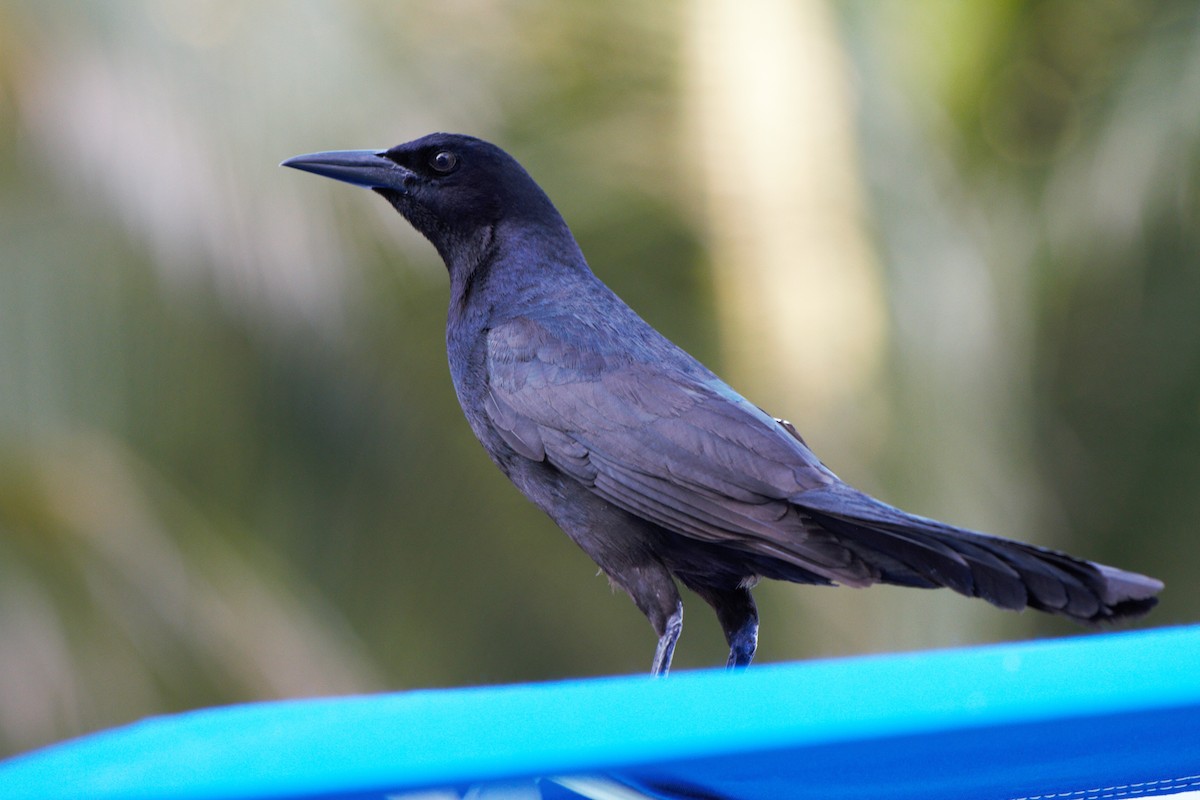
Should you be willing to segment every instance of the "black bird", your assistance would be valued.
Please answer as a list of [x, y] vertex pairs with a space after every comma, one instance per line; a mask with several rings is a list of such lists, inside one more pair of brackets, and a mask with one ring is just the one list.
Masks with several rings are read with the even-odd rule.
[[946, 587], [1011, 610], [1031, 607], [1091, 624], [1141, 615], [1155, 605], [1160, 581], [1047, 549], [955, 527], [901, 511], [848, 486], [819, 461], [792, 425], [764, 412], [651, 327], [592, 273], [568, 227], [545, 193], [513, 158], [491, 143], [467, 136], [437, 133], [385, 150], [336, 151], [297, 156], [282, 164], [377, 191], [435, 246], [449, 271], [450, 297], [446, 336], [451, 377], [466, 418], [492, 460], [532, 502], [549, 515], [641, 609], [659, 637], [651, 672], [666, 674], [682, 624], [682, 605], [675, 577], [712, 605], [728, 641], [730, 667], [749, 665], [756, 649], [758, 616], [750, 590], [761, 577], [811, 584], [863, 587], [878, 582], [921, 588]]

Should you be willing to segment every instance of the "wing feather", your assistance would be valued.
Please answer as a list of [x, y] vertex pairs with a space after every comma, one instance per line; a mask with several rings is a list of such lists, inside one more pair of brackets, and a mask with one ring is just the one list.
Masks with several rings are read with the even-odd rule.
[[491, 330], [488, 342], [489, 391], [484, 410], [505, 441], [519, 454], [535, 460], [544, 459], [616, 505], [683, 536], [788, 561], [829, 580], [861, 585], [879, 577], [850, 549], [816, 526], [807, 525], [787, 498], [810, 488], [827, 485], [836, 480], [790, 431], [702, 370], [671, 370], [616, 357], [582, 354], [531, 320], [519, 319]]
[[[747, 554], [756, 574], [812, 582], [828, 581], [860, 586], [879, 581], [917, 587], [945, 586], [1006, 608], [1034, 607], [1090, 621], [1145, 613], [1153, 604], [1160, 582], [1042, 548], [950, 526], [893, 508], [843, 484], [818, 461], [789, 422], [770, 418], [677, 348], [627, 348], [618, 333], [596, 337], [584, 319], [574, 316], [543, 324], [528, 318], [513, 319], [490, 330], [487, 342], [488, 391], [483, 410], [503, 441], [523, 458], [548, 462], [611, 503], [683, 537]], [[660, 361], [638, 360], [634, 353], [654, 352]], [[582, 350], [570, 341], [588, 342], [595, 350]], [[651, 335], [634, 329], [630, 336]]]

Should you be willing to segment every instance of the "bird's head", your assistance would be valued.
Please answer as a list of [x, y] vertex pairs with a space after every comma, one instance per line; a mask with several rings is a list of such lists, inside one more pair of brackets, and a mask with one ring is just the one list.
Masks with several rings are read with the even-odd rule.
[[458, 258], [485, 245], [499, 225], [547, 226], [565, 231], [565, 225], [549, 200], [519, 163], [497, 146], [473, 137], [458, 134], [436, 133], [384, 150], [327, 151], [298, 156], [282, 162], [287, 166], [372, 189], [387, 199], [419, 231], [432, 242], [452, 270]]

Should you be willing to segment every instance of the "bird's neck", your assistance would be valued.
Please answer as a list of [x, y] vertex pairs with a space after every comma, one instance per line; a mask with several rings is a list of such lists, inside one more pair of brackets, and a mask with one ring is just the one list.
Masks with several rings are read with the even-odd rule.
[[450, 307], [451, 317], [466, 311], [467, 304], [479, 285], [489, 276], [499, 250], [495, 226], [489, 226], [478, 231], [470, 239], [450, 240], [446, 247], [438, 248], [447, 267], [450, 279]]
[[462, 242], [449, 253], [443, 253], [450, 275], [450, 321], [480, 314], [490, 316], [497, 314], [505, 315], [537, 301], [560, 276], [590, 274], [584, 258], [568, 228], [560, 219], [540, 225], [507, 225], [501, 222], [482, 231], [470, 242]]

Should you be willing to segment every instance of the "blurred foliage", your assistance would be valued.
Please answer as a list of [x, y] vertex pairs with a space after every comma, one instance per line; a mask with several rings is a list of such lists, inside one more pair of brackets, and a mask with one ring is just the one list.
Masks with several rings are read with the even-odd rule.
[[[654, 637], [634, 607], [492, 468], [463, 422], [447, 377], [442, 336], [446, 280], [431, 248], [370, 194], [276, 169], [280, 159], [310, 150], [391, 145], [436, 129], [477, 133], [512, 150], [557, 201], [597, 272], [662, 331], [718, 369], [729, 339], [711, 277], [710, 211], [697, 201], [706, 164], [686, 137], [688, 18], [704, 0], [660, 4], [460, 0], [448, 3], [6, 2], [0, 14], [0, 753], [164, 711], [271, 697], [636, 671], [647, 667]], [[1120, 0], [855, 2], [832, 5], [858, 134], [855, 151], [887, 307], [885, 366], [872, 383], [820, 418], [794, 420], [835, 471], [903, 507], [1153, 574], [1169, 584], [1150, 625], [1191, 620], [1200, 606], [1187, 587], [1200, 524], [1200, 21], [1193, 3]], [[1042, 615], [1006, 615], [942, 592], [821, 590], [762, 587], [764, 660], [1073, 632]], [[693, 597], [677, 666], [720, 664], [725, 651], [711, 614]], [[780, 141], [722, 157], [766, 170]]]

